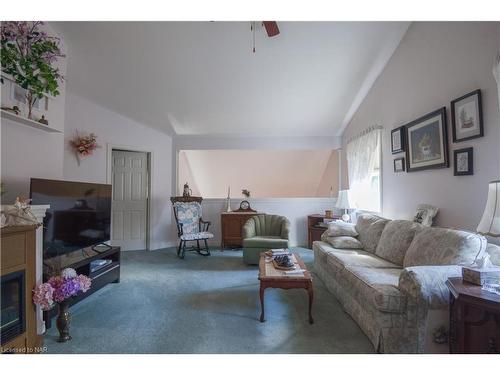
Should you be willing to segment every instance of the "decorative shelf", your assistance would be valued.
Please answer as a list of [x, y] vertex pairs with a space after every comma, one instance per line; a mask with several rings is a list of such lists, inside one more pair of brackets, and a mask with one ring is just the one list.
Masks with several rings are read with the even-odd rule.
[[62, 131], [53, 128], [48, 125], [42, 124], [36, 121], [20, 116], [8, 111], [4, 110], [0, 110], [2, 119], [8, 119], [21, 124], [47, 132], [52, 133], [62, 133]]

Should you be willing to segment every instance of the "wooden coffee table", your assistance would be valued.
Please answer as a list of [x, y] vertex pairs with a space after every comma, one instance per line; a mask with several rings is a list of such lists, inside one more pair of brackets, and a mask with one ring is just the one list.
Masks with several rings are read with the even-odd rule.
[[309, 323], [313, 324], [312, 312], [313, 294], [312, 276], [301, 259], [298, 254], [293, 254], [297, 266], [304, 270], [303, 274], [295, 275], [285, 275], [283, 271], [275, 269], [272, 262], [266, 262], [266, 257], [264, 253], [260, 254], [259, 269], [260, 291], [261, 314], [260, 321], [264, 323], [264, 293], [266, 288], [295, 289], [306, 289], [309, 297]]

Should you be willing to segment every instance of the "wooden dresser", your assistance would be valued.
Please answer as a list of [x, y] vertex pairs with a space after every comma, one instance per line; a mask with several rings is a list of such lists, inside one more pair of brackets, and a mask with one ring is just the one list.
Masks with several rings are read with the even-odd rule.
[[231, 246], [238, 247], [242, 247], [243, 241], [242, 229], [247, 220], [251, 217], [260, 214], [264, 214], [257, 212], [222, 212], [221, 215], [221, 239], [222, 237], [221, 247], [222, 251], [225, 247]]
[[32, 291], [35, 287], [36, 279], [36, 226], [15, 226], [1, 229], [1, 246], [0, 250], [2, 295], [1, 303], [2, 321], [2, 334], [1, 353], [37, 353], [41, 351], [43, 342], [42, 337], [37, 335], [35, 306], [32, 301]]
[[488, 291], [482, 290], [480, 286], [465, 282], [460, 278], [449, 278], [446, 284], [450, 291], [450, 324], [449, 341], [450, 353], [458, 353], [462, 354], [467, 353], [483, 354], [490, 353], [500, 353], [500, 295]]

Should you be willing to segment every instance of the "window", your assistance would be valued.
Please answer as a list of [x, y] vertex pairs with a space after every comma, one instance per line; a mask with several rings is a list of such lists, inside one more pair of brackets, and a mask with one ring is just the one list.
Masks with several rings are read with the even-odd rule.
[[350, 198], [351, 198], [357, 209], [375, 212], [381, 212], [381, 177], [380, 172], [381, 168], [381, 150], [380, 145], [381, 129], [370, 129], [365, 133], [349, 142], [346, 150], [348, 169]]

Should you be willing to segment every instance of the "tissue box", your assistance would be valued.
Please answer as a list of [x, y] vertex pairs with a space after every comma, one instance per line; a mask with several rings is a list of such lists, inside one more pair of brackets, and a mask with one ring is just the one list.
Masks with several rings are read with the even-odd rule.
[[484, 285], [485, 282], [492, 283], [500, 283], [500, 267], [488, 268], [484, 268], [462, 267], [462, 277], [464, 281], [478, 285]]

